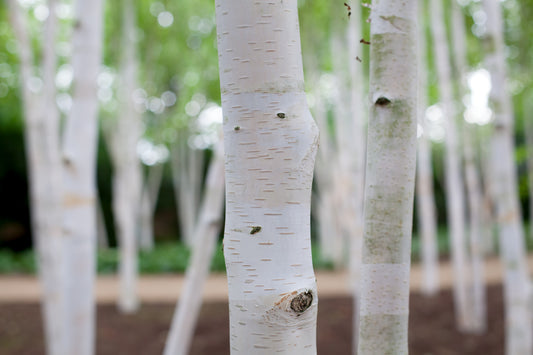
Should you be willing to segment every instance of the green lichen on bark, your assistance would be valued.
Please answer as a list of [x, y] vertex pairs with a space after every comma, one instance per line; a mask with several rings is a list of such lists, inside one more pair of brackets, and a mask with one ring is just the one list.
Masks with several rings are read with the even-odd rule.
[[360, 322], [359, 353], [366, 354], [395, 355], [408, 354], [407, 342], [407, 334], [404, 328], [408, 320], [408, 315], [391, 315], [385, 314], [379, 315], [362, 316]]

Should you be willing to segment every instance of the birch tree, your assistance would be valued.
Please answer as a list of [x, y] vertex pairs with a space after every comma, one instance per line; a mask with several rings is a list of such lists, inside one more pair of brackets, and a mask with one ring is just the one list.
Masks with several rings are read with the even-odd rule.
[[230, 345], [232, 354], [271, 354], [290, 349], [291, 354], [315, 354], [317, 301], [316, 282], [312, 266], [310, 238], [310, 200], [313, 169], [318, 137], [317, 129], [308, 109], [303, 88], [303, 71], [296, 0], [270, 2], [241, 0], [230, 1], [216, 0], [216, 9], [220, 77], [224, 118], [226, 194], [226, 218], [224, 246], [228, 279], [230, 316]]
[[[471, 266], [471, 278], [468, 283], [468, 289], [470, 305], [469, 318], [469, 330], [475, 332], [483, 332], [486, 328], [486, 295], [484, 279], [482, 236], [482, 196], [480, 180], [475, 160], [474, 144], [475, 132], [471, 124], [462, 123], [462, 135], [464, 158], [465, 180], [467, 191], [469, 218], [469, 239]], [[452, 1], [452, 29], [453, 59], [459, 81], [456, 102], [460, 103], [466, 92], [466, 44], [465, 40], [466, 32], [463, 15], [456, 1]], [[462, 105], [458, 111], [461, 118], [464, 111]]]
[[[419, 81], [418, 124], [423, 132], [418, 139], [416, 195], [417, 208], [420, 231], [421, 254], [420, 255], [423, 269], [422, 292], [427, 295], [433, 295], [437, 293], [439, 289], [438, 260], [437, 230], [431, 152], [431, 144], [428, 139], [427, 124], [425, 113], [427, 106], [427, 41], [425, 33], [425, 26], [421, 25], [418, 31], [419, 41], [419, 71], [418, 69]], [[425, 1], [419, 4], [419, 19], [423, 22], [424, 16]]]
[[122, 40], [123, 50], [120, 65], [118, 94], [120, 105], [120, 109], [113, 127], [110, 131], [110, 150], [114, 168], [113, 175], [113, 210], [120, 253], [119, 273], [120, 285], [118, 304], [119, 309], [126, 313], [134, 312], [138, 307], [136, 284], [137, 272], [137, 242], [139, 227], [138, 220], [140, 211], [142, 183], [141, 167], [137, 153], [137, 145], [142, 133], [141, 118], [132, 101], [133, 93], [137, 86], [136, 76], [137, 72], [135, 36], [135, 14], [133, 0], [123, 0], [122, 5], [123, 22], [122, 27]]
[[29, 174], [32, 230], [38, 256], [38, 267], [43, 293], [42, 309], [44, 324], [46, 351], [49, 355], [64, 354], [65, 344], [64, 299], [65, 295], [62, 250], [61, 167], [59, 131], [59, 115], [55, 106], [55, 91], [54, 82], [56, 67], [56, 59], [54, 49], [56, 31], [55, 0], [48, 1], [49, 13], [44, 32], [42, 65], [44, 93], [31, 91], [30, 84], [35, 75], [34, 70], [34, 56], [28, 31], [27, 16], [23, 13], [16, 0], [8, 0], [10, 19], [18, 45], [21, 88], [25, 127], [25, 144]]
[[514, 154], [514, 119], [512, 105], [509, 94], [506, 90], [506, 68], [503, 35], [503, 22], [500, 4], [498, 0], [484, 0], [483, 5], [487, 16], [486, 51], [486, 65], [491, 74], [491, 87], [490, 100], [493, 112], [490, 169], [493, 199], [495, 205], [499, 234], [499, 244], [504, 267], [504, 299], [506, 328], [505, 332], [506, 340], [505, 348], [508, 355], [523, 354], [531, 354], [533, 350], [533, 320], [531, 312], [531, 301], [530, 282], [526, 260], [526, 252], [523, 226], [519, 202]]
[[206, 182], [206, 187], [203, 201], [200, 208], [199, 218], [193, 239], [198, 247], [193, 247], [191, 261], [187, 268], [183, 292], [175, 311], [165, 347], [164, 355], [184, 355], [188, 354], [199, 313], [202, 299], [202, 290], [209, 272], [209, 268], [214, 252], [222, 221], [224, 193], [224, 166], [223, 145], [221, 140], [215, 148], [215, 155], [209, 167]]
[[468, 299], [467, 278], [469, 267], [465, 239], [465, 208], [461, 164], [460, 145], [457, 133], [457, 125], [453, 111], [453, 92], [451, 78], [451, 65], [449, 57], [449, 49], [444, 20], [443, 4], [442, 0], [432, 0], [430, 9], [431, 27], [434, 46], [435, 64], [438, 79], [439, 95], [446, 126], [445, 146], [446, 196], [446, 206], [453, 270], [454, 285], [453, 292], [457, 326], [461, 330], [469, 329], [470, 316]]
[[416, 162], [417, 94], [417, 1], [377, 0], [372, 3], [370, 50], [370, 94], [371, 104], [368, 131], [367, 159], [365, 184], [363, 253], [361, 275], [360, 323], [358, 353], [362, 355], [369, 354], [408, 354], [407, 340], [410, 256], [414, 189]]
[[75, 2], [75, 24], [72, 37], [73, 49], [72, 65], [73, 69], [73, 103], [66, 122], [63, 137], [63, 235], [66, 245], [66, 264], [68, 297], [67, 302], [68, 345], [67, 354], [89, 355], [94, 353], [95, 332], [94, 285], [95, 272], [96, 224], [96, 154], [98, 135], [98, 118], [97, 79], [102, 58], [102, 40], [103, 4], [102, 0], [87, 1], [79, 0]]

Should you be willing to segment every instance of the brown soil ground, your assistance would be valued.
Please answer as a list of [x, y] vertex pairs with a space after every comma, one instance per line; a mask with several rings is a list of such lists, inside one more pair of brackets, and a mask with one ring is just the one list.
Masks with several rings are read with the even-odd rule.
[[[437, 296], [429, 298], [416, 293], [411, 294], [409, 345], [411, 355], [428, 355], [469, 354], [498, 355], [503, 354], [503, 315], [501, 286], [493, 285], [488, 288], [488, 331], [482, 335], [469, 335], [459, 333], [454, 327], [452, 294], [450, 290], [441, 291]], [[161, 354], [174, 308], [173, 303], [146, 303], [137, 314], [126, 316], [118, 313], [115, 306], [110, 304], [102, 304], [98, 305], [97, 355], [138, 355]], [[31, 355], [44, 354], [41, 316], [38, 303], [5, 302], [0, 304], [0, 355]], [[351, 354], [352, 300], [345, 296], [336, 297], [329, 296], [320, 298], [318, 321], [318, 354]], [[203, 306], [191, 349], [191, 355], [229, 354], [228, 327], [228, 310], [226, 301], [209, 301]]]

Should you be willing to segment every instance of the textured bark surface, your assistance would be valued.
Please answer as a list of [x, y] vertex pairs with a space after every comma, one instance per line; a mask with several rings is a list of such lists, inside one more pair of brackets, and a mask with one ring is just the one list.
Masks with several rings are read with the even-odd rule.
[[379, 0], [373, 2], [371, 16], [370, 91], [371, 105], [369, 121], [365, 186], [365, 208], [360, 311], [359, 354], [407, 354], [410, 253], [416, 160], [417, 90], [417, 1]]
[[[216, 2], [219, 61], [224, 122], [226, 189], [226, 220], [224, 244], [229, 290], [230, 324], [230, 345], [232, 354], [271, 354], [289, 349], [291, 354], [316, 354], [316, 319], [317, 305], [316, 282], [311, 261], [310, 228], [310, 199], [314, 160], [317, 147], [318, 132], [308, 109], [303, 88], [303, 72], [296, 1], [251, 2], [247, 0], [220, 1]], [[311, 303], [292, 307], [294, 299], [302, 299], [304, 294]]]

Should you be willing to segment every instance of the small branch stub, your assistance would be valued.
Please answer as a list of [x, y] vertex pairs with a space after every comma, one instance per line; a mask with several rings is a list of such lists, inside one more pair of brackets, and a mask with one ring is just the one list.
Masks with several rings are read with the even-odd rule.
[[261, 231], [261, 226], [253, 226], [251, 231], [250, 234], [252, 235], [257, 233]]
[[295, 312], [298, 313], [302, 313], [306, 310], [311, 306], [313, 300], [313, 296], [311, 291], [307, 291], [299, 294], [292, 299], [290, 308]]
[[281, 113], [277, 113], [277, 117], [282, 118], [280, 119], [284, 119], [286, 117], [285, 113], [279, 112]]

